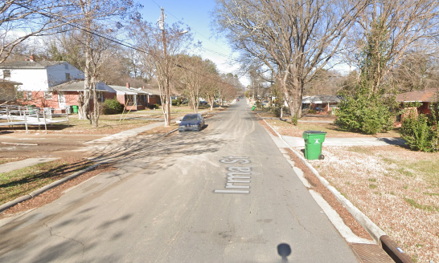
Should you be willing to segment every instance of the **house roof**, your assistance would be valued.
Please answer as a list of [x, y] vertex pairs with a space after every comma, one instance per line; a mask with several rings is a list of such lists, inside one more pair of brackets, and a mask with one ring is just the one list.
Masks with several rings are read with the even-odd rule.
[[1, 84], [12, 85], [22, 85], [22, 83], [13, 81], [6, 80], [4, 79], [0, 79], [0, 86]]
[[[52, 87], [50, 91], [83, 91], [84, 89], [84, 80], [76, 80], [68, 82]], [[97, 84], [96, 82], [96, 90], [99, 92], [105, 92], [116, 93], [116, 91], [107, 85], [102, 82], [98, 82]]]
[[140, 94], [137, 91], [137, 90], [128, 89], [127, 87], [123, 86], [110, 85], [110, 87], [116, 91], [118, 93], [126, 94], [131, 95], [135, 95]]
[[139, 88], [139, 90], [143, 91], [151, 95], [160, 95], [160, 91], [158, 89], [150, 88]]
[[10, 62], [5, 62], [1, 64], [0, 65], [0, 69], [44, 69], [51, 66], [67, 63], [68, 62], [62, 61], [37, 61], [39, 62], [33, 61], [12, 61]]
[[[146, 84], [142, 87], [143, 88], [138, 89], [144, 91], [151, 95], [160, 95], [160, 91], [158, 87], [156, 85]], [[171, 93], [174, 94], [176, 93], [174, 91], [171, 87]]]
[[302, 102], [304, 104], [309, 104], [313, 103], [314, 104], [325, 103], [329, 103], [342, 102], [340, 101], [344, 98], [342, 96], [330, 95], [317, 95], [315, 96], [307, 96], [303, 97]]
[[404, 93], [397, 95], [396, 100], [398, 102], [434, 102], [438, 101], [439, 97], [438, 96], [438, 89], [434, 88], [436, 89], [430, 89], [415, 91]]

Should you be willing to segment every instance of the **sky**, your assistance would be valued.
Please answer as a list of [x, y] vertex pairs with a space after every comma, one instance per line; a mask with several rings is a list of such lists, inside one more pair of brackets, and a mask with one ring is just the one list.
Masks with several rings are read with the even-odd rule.
[[[140, 11], [143, 15], [143, 19], [155, 23], [160, 18], [161, 12], [160, 7], [163, 7], [166, 17], [165, 22], [169, 24], [180, 21], [190, 27], [196, 41], [201, 41], [202, 45], [202, 49], [196, 52], [194, 55], [199, 55], [205, 59], [215, 62], [220, 73], [229, 73], [238, 74], [239, 65], [237, 63], [229, 64], [229, 58], [238, 55], [233, 53], [225, 38], [215, 34], [211, 28], [211, 23], [212, 19], [211, 14], [215, 6], [215, 0], [189, 0], [184, 1], [178, 0], [141, 0], [137, 1], [144, 6]], [[242, 85], [248, 85], [249, 81], [244, 75], [240, 78]]]

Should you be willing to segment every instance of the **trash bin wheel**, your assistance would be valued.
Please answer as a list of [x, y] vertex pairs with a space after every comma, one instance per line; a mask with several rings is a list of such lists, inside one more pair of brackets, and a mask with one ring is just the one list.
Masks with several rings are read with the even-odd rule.
[[324, 160], [325, 156], [322, 154], [320, 154], [318, 158], [320, 159], [318, 160]]

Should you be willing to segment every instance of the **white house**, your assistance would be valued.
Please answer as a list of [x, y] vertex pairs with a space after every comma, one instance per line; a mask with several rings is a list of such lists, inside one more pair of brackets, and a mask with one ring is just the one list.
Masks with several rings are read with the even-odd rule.
[[83, 72], [67, 62], [63, 61], [33, 61], [32, 59], [28, 61], [19, 61], [7, 62], [0, 64], [0, 78], [3, 79], [22, 83], [21, 90], [28, 92], [48, 92], [53, 87], [65, 82], [77, 79], [84, 79], [84, 74]]

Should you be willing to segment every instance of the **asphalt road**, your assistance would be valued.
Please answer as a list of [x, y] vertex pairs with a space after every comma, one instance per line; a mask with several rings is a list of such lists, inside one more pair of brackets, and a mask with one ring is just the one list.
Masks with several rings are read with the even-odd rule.
[[[277, 244], [287, 243], [292, 247], [288, 262], [358, 262], [348, 245], [332, 225], [303, 185], [265, 130], [247, 109], [244, 101], [240, 101], [224, 111], [205, 121], [209, 126], [200, 132], [187, 132], [168, 137], [140, 136], [126, 140], [112, 157], [118, 160], [118, 170], [98, 176], [70, 190], [53, 203], [20, 216], [0, 221], [0, 262], [282, 262], [276, 251]], [[99, 154], [106, 155], [105, 144], [93, 149]], [[110, 148], [114, 150], [117, 141]]]

